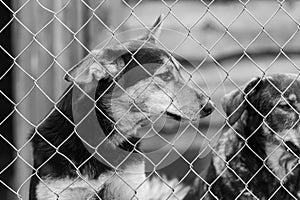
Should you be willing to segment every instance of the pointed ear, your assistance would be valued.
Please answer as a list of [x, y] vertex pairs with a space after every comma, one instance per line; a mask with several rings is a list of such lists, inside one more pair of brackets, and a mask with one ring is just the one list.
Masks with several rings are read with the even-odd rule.
[[[77, 65], [69, 70], [66, 76], [65, 75], [65, 80], [71, 82], [75, 82], [79, 84], [86, 84], [91, 82], [94, 80], [100, 80], [116, 74], [120, 71], [121, 68], [125, 66], [124, 62], [121, 57], [123, 54], [132, 52], [140, 48], [144, 44], [140, 44], [137, 40], [134, 41], [130, 41], [126, 43], [115, 45], [105, 48], [102, 50], [97, 50], [97, 49], [93, 51]], [[139, 39], [142, 40], [146, 40], [151, 43], [155, 44], [156, 39], [159, 35], [163, 15], [161, 15], [154, 24], [148, 33], [144, 36]]]
[[162, 13], [158, 18], [153, 25], [145, 35], [139, 38], [139, 40], [145, 40], [151, 43], [156, 44], [156, 42], [160, 35], [162, 25], [162, 21], [164, 16]]
[[238, 120], [246, 109], [247, 109], [248, 103], [245, 99], [248, 98], [256, 93], [259, 89], [262, 84], [263, 80], [259, 77], [258, 77], [251, 79], [246, 85], [244, 90], [242, 91], [238, 89], [231, 92], [227, 94], [221, 99], [221, 103], [222, 107], [226, 114], [228, 118], [228, 122], [231, 126], [232, 125]]
[[69, 70], [65, 76], [65, 80], [71, 82], [75, 82], [79, 84], [85, 84], [90, 83], [94, 80], [98, 81], [104, 78], [117, 74], [120, 69], [124, 66], [123, 60], [119, 56], [123, 53], [118, 49], [105, 49], [99, 52], [94, 51], [83, 59], [81, 62]]

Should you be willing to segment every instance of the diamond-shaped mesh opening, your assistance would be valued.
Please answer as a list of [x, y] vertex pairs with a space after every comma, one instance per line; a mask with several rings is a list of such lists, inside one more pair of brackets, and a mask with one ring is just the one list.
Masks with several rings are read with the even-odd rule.
[[2, 62], [0, 73], [0, 161], [0, 192], [4, 199], [209, 199], [300, 199], [300, 121], [299, 117], [300, 107], [299, 10], [300, 5], [297, 1], [211, 0], [186, 1], [180, 0], [164, 0], [148, 1], [144, 0], [48, 1], [44, 0], [24, 1], [14, 2], [0, 1], [0, 12], [4, 13], [0, 28], [0, 54]]

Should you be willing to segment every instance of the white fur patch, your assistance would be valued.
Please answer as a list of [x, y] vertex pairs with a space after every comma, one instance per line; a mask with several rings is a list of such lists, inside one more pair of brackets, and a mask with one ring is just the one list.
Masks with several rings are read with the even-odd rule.
[[235, 151], [233, 148], [234, 147], [240, 148], [238, 146], [240, 145], [238, 139], [238, 135], [237, 137], [236, 133], [231, 130], [229, 130], [226, 132], [219, 138], [217, 146], [217, 155], [213, 156], [213, 162], [216, 172], [217, 175], [221, 175], [219, 174], [225, 175], [225, 173], [222, 173], [226, 167], [226, 157], [227, 157], [226, 153], [228, 153], [230, 154]]
[[[297, 159], [296, 158], [291, 160], [287, 158], [293, 158], [293, 155], [284, 148], [284, 147], [273, 144], [266, 144], [266, 152], [268, 156], [267, 164], [276, 175], [278, 178], [282, 180], [283, 179], [289, 174], [291, 174], [291, 172], [294, 167], [297, 163]], [[288, 160], [289, 161], [284, 161], [284, 160]]]
[[298, 130], [293, 129], [285, 131], [285, 132], [281, 134], [284, 135], [284, 141], [289, 141], [291, 142], [299, 148], [300, 148], [300, 130], [299, 130], [300, 128], [298, 128]]
[[142, 199], [149, 200], [175, 200], [179, 199], [179, 200], [184, 198], [190, 189], [190, 187], [189, 186], [185, 186], [182, 184], [178, 184], [178, 182], [176, 179], [170, 180], [165, 179], [167, 178], [163, 178], [164, 182], [158, 177], [156, 177], [147, 182], [147, 187], [144, 194]]
[[78, 200], [87, 199], [95, 194], [96, 190], [96, 188], [100, 187], [104, 182], [104, 176], [100, 176], [97, 180], [86, 180], [88, 181], [69, 179], [70, 178], [58, 179], [46, 179], [38, 184], [36, 189], [37, 199], [40, 200]]
[[[80, 178], [76, 179], [67, 178], [61, 179], [45, 179], [43, 184], [40, 182], [37, 187], [37, 199], [41, 200], [45, 199], [50, 200], [55, 199], [62, 200], [87, 199], [92, 196], [96, 194], [104, 185], [107, 189], [106, 193], [113, 195], [117, 199], [130, 199], [134, 194], [134, 189], [138, 188], [142, 184], [145, 179], [144, 168], [144, 163], [129, 166], [122, 172], [115, 173], [113, 172], [106, 173], [102, 175], [97, 179], [89, 179], [84, 176], [84, 180]], [[140, 187], [142, 188], [146, 186]]]
[[220, 140], [225, 140], [222, 138], [218, 141], [220, 141], [221, 146], [220, 144], [218, 147], [218, 155], [213, 156], [213, 164], [216, 171], [217, 176], [218, 175], [222, 173], [222, 172], [226, 167], [225, 163], [226, 159], [226, 157], [225, 152], [224, 154], [226, 148], [225, 147], [225, 143], [222, 143]]
[[144, 182], [146, 178], [145, 175], [145, 168], [144, 163], [140, 163], [142, 164], [133, 164], [127, 167], [122, 173], [118, 173], [118, 174], [114, 173], [113, 177], [108, 180], [105, 184], [107, 185], [109, 193], [111, 193], [108, 195], [112, 195], [114, 199], [132, 199], [132, 197], [134, 197], [136, 191], [136, 196], [139, 197], [143, 196], [143, 193], [145, 189], [146, 185]]
[[[266, 143], [266, 148], [265, 150], [268, 157], [267, 164], [276, 175], [279, 179], [285, 179], [288, 174], [292, 174], [292, 172], [291, 172], [295, 166], [297, 162], [297, 158], [294, 156], [295, 152], [293, 153], [288, 151], [288, 150], [282, 143], [280, 146], [280, 141], [288, 142], [288, 141], [300, 148], [300, 134], [299, 136], [300, 131], [298, 127], [298, 129], [292, 129], [283, 131], [275, 134], [273, 138], [275, 139]], [[264, 134], [269, 135], [273, 134], [270, 130], [266, 125], [262, 126]]]
[[135, 199], [144, 200], [179, 199], [183, 199], [191, 187], [180, 185], [177, 180], [167, 181], [164, 177], [165, 183], [157, 177], [150, 180], [146, 179], [144, 172], [144, 163], [139, 165], [132, 165], [127, 167], [124, 171], [117, 174], [112, 172], [101, 175], [98, 179], [91, 180], [87, 179], [83, 180], [79, 178], [78, 180], [69, 178], [59, 179], [53, 179], [49, 178], [38, 184], [36, 190], [38, 200], [82, 200], [93, 199], [93, 196], [105, 185], [105, 190], [104, 195], [108, 195], [105, 198], [117, 200], [124, 200]]

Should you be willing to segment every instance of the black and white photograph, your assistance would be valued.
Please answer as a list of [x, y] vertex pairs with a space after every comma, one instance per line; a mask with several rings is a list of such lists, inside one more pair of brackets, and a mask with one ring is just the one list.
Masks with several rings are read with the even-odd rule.
[[53, 0], [0, 0], [0, 56], [2, 63], [0, 69], [0, 200], [300, 200], [300, 1], [296, 0]]

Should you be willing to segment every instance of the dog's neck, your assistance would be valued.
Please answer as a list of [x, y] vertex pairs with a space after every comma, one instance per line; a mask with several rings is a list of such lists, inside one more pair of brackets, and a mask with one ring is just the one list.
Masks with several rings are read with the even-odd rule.
[[[71, 184], [70, 190], [66, 190], [65, 195], [67, 200], [78, 192], [78, 197], [81, 195], [94, 194], [96, 190], [91, 190], [88, 184], [91, 182], [95, 184], [95, 188], [99, 189], [99, 185], [101, 192], [104, 196], [115, 195], [120, 196], [124, 195], [131, 196], [135, 193], [130, 187], [135, 189], [145, 180], [144, 165], [144, 159], [142, 155], [138, 153], [127, 151], [125, 150], [131, 148], [127, 146], [119, 147], [115, 146], [106, 139], [97, 151], [101, 156], [97, 156], [97, 154], [93, 154], [87, 149], [82, 140], [74, 130], [72, 107], [72, 90], [68, 90], [62, 99], [57, 105], [59, 112], [56, 108], [38, 128], [32, 137], [32, 143], [34, 151], [34, 166], [38, 171], [38, 176], [51, 186], [53, 190], [60, 192]], [[42, 197], [54, 197], [54, 193], [47, 189], [44, 184], [37, 181], [36, 184], [38, 184], [36, 194]], [[86, 180], [80, 180], [82, 176]], [[130, 145], [124, 143], [121, 145]], [[138, 150], [138, 146], [134, 147]]]
[[[42, 165], [42, 170], [39, 171], [41, 176], [48, 173], [54, 173], [53, 175], [58, 177], [61, 176], [77, 177], [77, 173], [73, 165], [80, 166], [79, 170], [82, 174], [91, 178], [95, 178], [104, 172], [112, 170], [112, 166], [99, 158], [100, 157], [91, 157], [92, 152], [89, 152], [83, 142], [74, 131], [72, 107], [72, 89], [69, 88], [62, 99], [57, 105], [58, 111], [55, 109], [39, 127], [34, 135], [33, 133], [32, 143], [34, 151], [34, 161], [36, 169]], [[127, 166], [135, 164], [143, 164], [144, 160], [143, 156], [138, 153], [127, 151], [130, 147], [131, 144], [123, 143], [121, 147], [116, 147], [109, 142], [109, 140], [105, 140], [99, 149], [104, 148], [108, 155], [117, 154], [116, 151], [123, 149], [124, 153], [109, 159], [113, 162], [113, 166], [118, 166], [119, 171], [125, 169]], [[58, 147], [59, 153], [63, 154], [64, 156], [57, 155], [55, 147]], [[72, 161], [74, 163], [70, 163], [68, 160]], [[138, 150], [138, 146], [134, 147]], [[51, 156], [51, 160], [47, 161]]]

